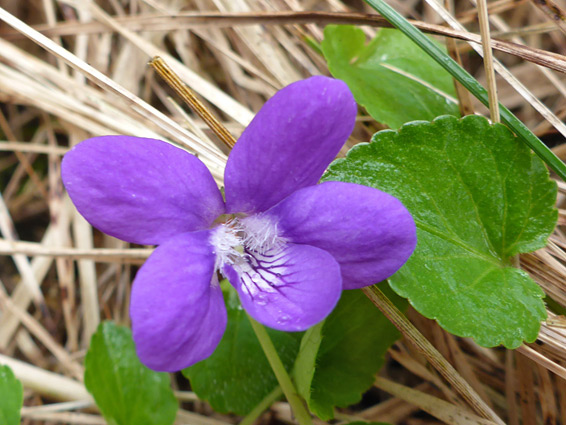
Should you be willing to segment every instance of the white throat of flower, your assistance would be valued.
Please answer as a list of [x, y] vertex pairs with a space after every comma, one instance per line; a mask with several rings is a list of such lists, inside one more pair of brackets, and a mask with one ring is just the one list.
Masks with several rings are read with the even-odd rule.
[[233, 218], [214, 229], [210, 241], [214, 249], [216, 256], [215, 269], [220, 269], [225, 265], [235, 266], [242, 271], [248, 271], [250, 254], [256, 254], [263, 255], [269, 252], [278, 251], [284, 244], [287, 240], [279, 235], [276, 221], [270, 217], [256, 215], [243, 218]]

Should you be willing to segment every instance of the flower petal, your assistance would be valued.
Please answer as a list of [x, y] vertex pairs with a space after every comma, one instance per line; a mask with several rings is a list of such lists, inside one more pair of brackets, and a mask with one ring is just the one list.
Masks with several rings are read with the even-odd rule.
[[242, 305], [253, 318], [271, 328], [286, 331], [302, 331], [324, 319], [334, 308], [340, 296], [342, 288], [339, 266], [331, 255], [320, 249], [304, 245], [287, 244], [262, 255], [248, 251], [250, 263], [238, 266], [226, 266], [224, 270], [231, 283], [237, 288]]
[[336, 182], [328, 182], [299, 190], [265, 213], [277, 219], [279, 235], [295, 243], [316, 246], [330, 253], [340, 263], [344, 289], [355, 289], [379, 282], [391, 276], [408, 260], [416, 245], [416, 227], [412, 217], [400, 201], [388, 194], [373, 188], [350, 183]]
[[62, 163], [62, 178], [69, 195], [79, 211], [93, 226], [110, 235], [126, 241], [141, 244], [158, 244], [179, 233], [205, 229], [224, 211], [224, 204], [219, 190], [206, 166], [192, 154], [159, 140], [122, 136], [103, 136], [83, 141], [66, 154]]
[[226, 327], [227, 315], [221, 290], [214, 272], [215, 257], [209, 244], [210, 231], [200, 231], [180, 235], [159, 246], [137, 273], [132, 290], [130, 314], [132, 320], [133, 336], [139, 358], [149, 368], [160, 371], [178, 371], [206, 358], [211, 355], [220, 341]]
[[296, 190], [317, 183], [326, 168], [335, 157], [354, 128], [357, 109], [353, 96], [344, 82], [326, 77], [317, 76], [294, 83], [279, 91], [266, 103], [243, 133], [230, 154], [225, 172], [225, 187], [227, 211], [231, 213], [251, 213], [264, 211], [277, 203]]

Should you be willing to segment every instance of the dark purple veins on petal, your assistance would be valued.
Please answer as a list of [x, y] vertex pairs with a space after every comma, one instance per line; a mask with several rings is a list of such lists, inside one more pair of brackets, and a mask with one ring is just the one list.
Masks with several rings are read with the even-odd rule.
[[287, 244], [264, 254], [248, 251], [249, 267], [226, 266], [224, 270], [230, 281], [237, 288], [242, 305], [251, 316], [261, 323], [272, 328], [285, 331], [302, 331], [324, 319], [332, 310], [338, 301], [342, 287], [339, 266], [332, 256], [320, 249], [304, 245]]

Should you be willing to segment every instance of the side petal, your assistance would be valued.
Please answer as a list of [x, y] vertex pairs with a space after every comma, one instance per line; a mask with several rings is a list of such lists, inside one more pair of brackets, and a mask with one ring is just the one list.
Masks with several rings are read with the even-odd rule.
[[206, 358], [211, 355], [220, 341], [226, 327], [227, 315], [221, 290], [214, 272], [215, 257], [209, 244], [210, 231], [202, 231], [179, 235], [158, 247], [138, 272], [133, 283], [130, 312], [132, 321], [133, 337], [140, 360], [149, 368], [160, 371], [178, 371]]
[[226, 266], [224, 271], [232, 284], [236, 287], [243, 307], [255, 319], [265, 325], [275, 329], [286, 331], [303, 331], [322, 320], [332, 311], [339, 299], [342, 288], [339, 266], [332, 256], [321, 249], [304, 245], [287, 244], [262, 255], [249, 251], [249, 263], [242, 266]]
[[295, 243], [316, 246], [330, 253], [340, 263], [344, 289], [352, 289], [364, 287], [381, 281], [391, 276], [408, 260], [416, 245], [416, 226], [411, 215], [399, 200], [392, 196], [376, 189], [351, 183], [328, 182], [299, 190], [265, 213], [277, 220], [279, 235]]
[[159, 140], [122, 136], [103, 136], [83, 141], [66, 154], [62, 163], [62, 176], [65, 187], [78, 210], [93, 226], [110, 235], [126, 241], [141, 244], [158, 244], [179, 233], [205, 229], [225, 210], [221, 194], [206, 166], [192, 154]]
[[353, 96], [344, 82], [326, 77], [316, 76], [292, 84], [279, 91], [266, 103], [243, 133], [229, 156], [225, 172], [225, 187], [227, 210], [231, 213], [251, 213], [264, 211], [277, 203], [296, 190], [317, 183], [326, 168], [335, 157], [353, 130], [357, 109]]

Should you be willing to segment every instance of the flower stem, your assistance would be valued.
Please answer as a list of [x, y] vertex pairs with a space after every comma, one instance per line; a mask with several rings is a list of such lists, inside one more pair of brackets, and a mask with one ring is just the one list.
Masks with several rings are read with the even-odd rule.
[[259, 323], [248, 315], [250, 322], [255, 333], [266, 356], [283, 392], [288, 401], [295, 416], [300, 425], [312, 425], [312, 419], [303, 402], [299, 396], [270, 338], [264, 326]]
[[283, 393], [280, 386], [278, 386], [270, 393], [250, 412], [240, 421], [239, 425], [252, 425], [261, 415], [265, 411], [276, 401], [283, 395]]

